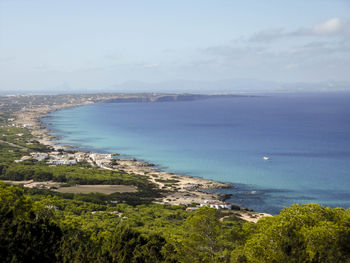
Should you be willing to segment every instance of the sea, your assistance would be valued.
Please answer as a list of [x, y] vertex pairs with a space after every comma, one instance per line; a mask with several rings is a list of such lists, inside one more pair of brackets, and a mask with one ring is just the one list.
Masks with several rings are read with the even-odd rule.
[[332, 207], [350, 208], [350, 93], [301, 93], [299, 94], [272, 94], [217, 98], [189, 101], [142, 103], [101, 103], [55, 111], [42, 120], [54, 135], [58, 137], [60, 145], [73, 145], [76, 149], [101, 152], [113, 152], [147, 161], [156, 164], [159, 169], [233, 184], [231, 189], [219, 189], [214, 191], [232, 195], [227, 201], [261, 212], [276, 214], [284, 207], [292, 204], [317, 203]]

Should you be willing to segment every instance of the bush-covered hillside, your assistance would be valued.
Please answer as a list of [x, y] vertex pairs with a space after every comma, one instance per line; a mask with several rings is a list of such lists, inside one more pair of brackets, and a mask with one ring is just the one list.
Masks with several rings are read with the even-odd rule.
[[181, 206], [168, 206], [152, 204], [131, 206], [126, 204], [106, 203], [102, 204], [74, 199], [69, 199], [56, 195], [43, 194], [40, 190], [26, 190], [0, 183], [0, 262], [350, 262], [350, 210], [326, 208], [316, 204], [296, 205], [286, 208], [278, 215], [261, 219], [257, 224], [242, 221], [232, 216], [224, 218], [220, 211], [205, 207], [194, 212], [186, 211]]

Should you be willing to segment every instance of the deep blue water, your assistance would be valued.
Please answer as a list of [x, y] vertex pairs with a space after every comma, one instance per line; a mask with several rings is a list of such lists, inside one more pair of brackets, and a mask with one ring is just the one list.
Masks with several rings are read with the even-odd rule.
[[[232, 183], [237, 187], [233, 189], [220, 191], [233, 194], [231, 202], [263, 212], [278, 213], [280, 209], [293, 203], [305, 203], [314, 202], [333, 207], [350, 207], [350, 94], [334, 94], [277, 95], [199, 100], [186, 102], [132, 103], [105, 103], [67, 109], [52, 113], [50, 118], [44, 120], [60, 139], [60, 143], [74, 145], [84, 149], [106, 152], [117, 152], [155, 163], [169, 171]], [[270, 156], [270, 161], [264, 161], [262, 156]]]

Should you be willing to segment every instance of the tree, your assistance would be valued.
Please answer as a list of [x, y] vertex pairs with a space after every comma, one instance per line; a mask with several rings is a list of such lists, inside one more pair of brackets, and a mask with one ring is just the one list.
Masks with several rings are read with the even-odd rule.
[[17, 187], [10, 186], [0, 183], [0, 262], [56, 262], [56, 253], [58, 252], [62, 234], [61, 229], [55, 223], [51, 222], [49, 218], [39, 216], [47, 213], [36, 213], [32, 203], [28, 198], [24, 196], [23, 191]]
[[102, 251], [98, 258], [99, 261], [114, 262], [123, 263], [136, 262], [155, 263], [159, 262], [163, 262], [164, 258], [162, 254], [162, 249], [166, 242], [164, 238], [159, 235], [146, 236], [134, 230], [128, 226], [119, 226], [115, 230], [110, 232], [103, 238], [102, 243]]
[[256, 226], [256, 229], [248, 238], [243, 248], [242, 254], [242, 247], [233, 251], [232, 259], [238, 260], [236, 255], [243, 255], [248, 262], [350, 262], [350, 252], [349, 248], [350, 232], [350, 225], [348, 219], [349, 210], [340, 209], [340, 208], [333, 209], [316, 204], [309, 204], [305, 205], [293, 205], [289, 208], [284, 208], [280, 214], [273, 217], [260, 219]]
[[219, 240], [220, 230], [220, 223], [218, 219], [218, 214], [217, 210], [206, 206], [197, 210], [194, 215], [189, 217], [185, 222], [183, 228], [183, 235], [182, 239], [178, 243], [178, 249], [180, 256], [182, 262], [223, 262], [218, 259], [219, 252], [224, 248], [220, 244]]

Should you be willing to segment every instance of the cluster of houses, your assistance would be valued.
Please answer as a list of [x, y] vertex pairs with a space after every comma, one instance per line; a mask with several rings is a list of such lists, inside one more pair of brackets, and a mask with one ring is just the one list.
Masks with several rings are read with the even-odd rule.
[[219, 209], [227, 209], [231, 210], [232, 208], [232, 204], [226, 203], [211, 203], [206, 200], [203, 202], [205, 202], [204, 204], [200, 204], [200, 207], [204, 206], [208, 206], [212, 208]]
[[21, 162], [32, 158], [38, 161], [44, 161], [46, 160], [48, 164], [55, 165], [73, 165], [82, 162], [87, 162], [95, 166], [102, 167], [109, 167], [112, 156], [111, 154], [103, 154], [80, 152], [70, 153], [55, 151], [49, 153], [33, 152], [28, 156], [24, 156], [20, 159], [14, 162]]
[[63, 154], [60, 152], [51, 152], [49, 156], [48, 164], [49, 163], [53, 165], [73, 165], [77, 163], [77, 159], [76, 159], [74, 154]]
[[33, 126], [33, 125], [29, 123], [19, 124], [13, 123], [15, 120], [15, 118], [9, 118], [6, 120], [12, 124], [9, 124], [9, 126], [16, 127], [25, 128], [29, 128]]
[[48, 153], [33, 152], [29, 154], [33, 157], [32, 158], [37, 160], [38, 161], [43, 161], [45, 160], [49, 157]]
[[108, 167], [110, 166], [110, 162], [112, 158], [112, 154], [104, 154], [93, 153], [89, 154], [89, 159], [94, 162], [95, 165], [99, 167]]
[[232, 204], [228, 203], [212, 203], [207, 200], [204, 200], [204, 203], [203, 203], [196, 207], [189, 207], [185, 209], [188, 211], [194, 211], [201, 207], [206, 206], [211, 207], [209, 208], [214, 208], [218, 210], [221, 209], [226, 209], [231, 210], [232, 208]]

